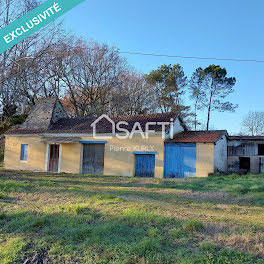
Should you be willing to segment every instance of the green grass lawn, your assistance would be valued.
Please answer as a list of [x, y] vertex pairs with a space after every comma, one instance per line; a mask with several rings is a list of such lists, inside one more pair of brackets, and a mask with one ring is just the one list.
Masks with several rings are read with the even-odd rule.
[[236, 175], [201, 178], [170, 180], [130, 178], [121, 177], [17, 172], [0, 170], [0, 263], [38, 263], [117, 263], [124, 264], [143, 263], [231, 263], [264, 263], [264, 176], [240, 176]]

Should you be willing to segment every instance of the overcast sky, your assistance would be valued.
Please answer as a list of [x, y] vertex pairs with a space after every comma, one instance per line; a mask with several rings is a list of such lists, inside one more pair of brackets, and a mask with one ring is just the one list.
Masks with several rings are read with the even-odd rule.
[[[260, 0], [223, 0], [219, 1], [205, 0], [165, 0], [161, 1], [155, 0], [137, 0], [129, 1], [113, 0], [87, 1], [72, 10], [65, 17], [65, 27], [77, 36], [116, 46], [122, 51], [205, 57], [215, 57], [264, 60], [264, 31], [264, 1]], [[234, 76], [237, 80], [234, 93], [228, 99], [232, 102], [240, 105], [235, 113], [213, 113], [211, 125], [215, 129], [227, 129], [230, 134], [239, 132], [243, 116], [249, 111], [264, 111], [264, 91], [263, 87], [264, 63], [231, 62], [210, 60], [195, 60], [157, 57], [148, 57], [136, 55], [124, 55], [131, 65], [140, 71], [146, 73], [165, 63], [169, 64], [180, 63], [189, 79], [194, 70], [200, 66], [205, 67], [212, 63], [226, 67], [229, 77]], [[200, 119], [205, 121], [205, 115], [201, 112]]]

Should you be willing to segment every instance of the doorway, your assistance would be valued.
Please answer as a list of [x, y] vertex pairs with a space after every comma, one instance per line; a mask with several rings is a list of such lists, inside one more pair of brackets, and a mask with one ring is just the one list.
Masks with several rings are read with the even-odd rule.
[[51, 172], [58, 172], [59, 170], [59, 157], [60, 145], [54, 144], [53, 145], [49, 145], [49, 156], [48, 171]]
[[138, 177], [149, 177], [154, 178], [155, 168], [155, 155], [153, 154], [136, 154], [135, 157], [135, 176]]
[[164, 178], [181, 178], [196, 177], [196, 144], [190, 143], [166, 143], [165, 145], [164, 160]]
[[104, 160], [105, 144], [83, 144], [83, 148], [82, 167], [82, 174], [91, 174], [102, 175], [104, 171]]
[[240, 167], [238, 168], [243, 169], [249, 171], [250, 171], [250, 158], [248, 157], [241, 157], [239, 158], [240, 162]]

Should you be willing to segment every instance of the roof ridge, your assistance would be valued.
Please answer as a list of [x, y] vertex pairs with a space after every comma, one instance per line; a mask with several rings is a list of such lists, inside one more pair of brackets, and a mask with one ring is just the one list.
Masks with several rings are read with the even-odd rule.
[[[173, 115], [177, 116], [178, 114], [175, 112], [168, 112], [164, 113], [158, 113], [142, 114], [126, 115], [109, 116], [109, 118], [113, 119], [120, 118], [136, 117], [149, 116], [154, 115], [152, 116], [157, 115], [161, 115], [159, 116], [166, 115]], [[96, 119], [100, 117], [101, 116], [96, 117], [92, 116], [85, 116], [83, 117], [75, 117], [61, 118], [64, 119], [72, 119], [87, 120], [85, 119], [89, 120]]]
[[[65, 133], [92, 133], [93, 129], [91, 125], [97, 118], [93, 116], [88, 116], [86, 117], [62, 117], [46, 132], [53, 133], [53, 132], [60, 133], [58, 132]], [[156, 122], [156, 124], [151, 127], [157, 132], [162, 132], [162, 126], [157, 122], [170, 122], [171, 119], [177, 118], [178, 114], [174, 112], [167, 112], [165, 113], [161, 113], [145, 114], [120, 116], [112, 117], [114, 123], [117, 123], [121, 121], [125, 121], [129, 124], [127, 128], [130, 132], [134, 125], [137, 121], [141, 125], [143, 130], [145, 131], [145, 126], [147, 122]], [[97, 128], [100, 133], [109, 133], [111, 132], [110, 128], [112, 128], [107, 121], [103, 119], [100, 123]], [[24, 130], [17, 130], [18, 133], [29, 133], [34, 128], [28, 128]], [[15, 132], [13, 130], [13, 135]]]
[[191, 131], [187, 131], [190, 132], [224, 132], [228, 130], [189, 130]]
[[177, 115], [175, 116], [179, 115], [179, 113], [173, 112], [167, 112], [163, 113], [151, 113], [139, 114], [125, 115], [109, 116], [110, 118], [114, 118], [129, 117], [139, 117], [144, 116], [159, 115]]

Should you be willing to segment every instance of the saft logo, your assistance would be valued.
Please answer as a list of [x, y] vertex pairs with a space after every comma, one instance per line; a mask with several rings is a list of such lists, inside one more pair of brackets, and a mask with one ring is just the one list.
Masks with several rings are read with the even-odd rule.
[[[161, 126], [162, 136], [163, 139], [165, 139], [166, 132], [169, 133], [170, 138], [173, 138], [174, 132], [173, 133], [174, 126], [173, 119], [170, 119], [170, 122], [147, 122], [142, 128], [142, 125], [138, 122], [134, 122], [132, 127], [133, 128], [129, 130], [127, 126], [132, 125], [125, 121], [114, 122], [109, 116], [103, 114], [92, 123], [91, 125], [93, 129], [93, 137], [97, 139], [112, 139], [114, 135], [115, 136], [120, 139], [131, 139], [135, 134], [139, 135], [140, 134], [143, 139], [147, 139], [149, 138], [149, 134], [151, 134], [155, 133], [155, 130], [151, 129], [151, 127], [156, 126]], [[104, 123], [106, 120], [110, 124], [112, 128], [111, 135], [102, 135], [102, 133], [97, 133], [97, 129], [100, 123], [105, 118]]]

